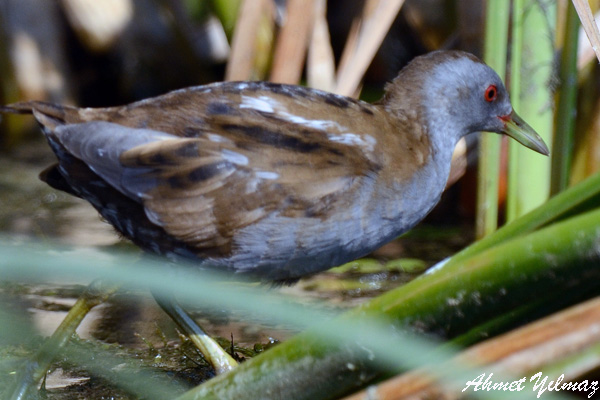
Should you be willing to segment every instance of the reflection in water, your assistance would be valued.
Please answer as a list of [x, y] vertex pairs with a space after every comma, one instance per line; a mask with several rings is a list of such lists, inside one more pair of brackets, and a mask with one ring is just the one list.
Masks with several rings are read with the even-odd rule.
[[65, 193], [53, 189], [38, 179], [39, 173], [55, 162], [55, 158], [45, 141], [41, 139], [22, 146], [9, 154], [0, 154], [0, 231], [5, 233], [44, 240], [50, 240], [65, 244], [79, 246], [103, 246], [115, 244], [119, 240], [110, 226], [102, 222], [97, 213], [88, 203]]

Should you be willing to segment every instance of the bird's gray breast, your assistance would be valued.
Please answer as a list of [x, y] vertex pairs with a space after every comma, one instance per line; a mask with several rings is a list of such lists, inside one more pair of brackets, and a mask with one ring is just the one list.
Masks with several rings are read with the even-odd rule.
[[235, 235], [235, 252], [226, 260], [206, 260], [239, 272], [259, 276], [263, 279], [279, 281], [296, 279], [302, 276], [316, 273], [361, 257], [366, 255], [410, 229], [424, 217], [438, 201], [445, 183], [437, 174], [430, 171], [423, 171], [408, 182], [387, 187], [381, 187], [373, 181], [363, 186], [359, 196], [344, 209], [332, 214], [326, 219], [306, 217], [287, 217], [274, 213], [257, 223], [246, 227]]

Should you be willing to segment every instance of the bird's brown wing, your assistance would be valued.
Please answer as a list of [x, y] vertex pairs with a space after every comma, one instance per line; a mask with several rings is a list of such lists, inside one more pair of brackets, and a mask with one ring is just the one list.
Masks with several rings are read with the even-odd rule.
[[219, 248], [218, 253], [226, 253], [235, 232], [274, 213], [291, 217], [327, 218], [334, 210], [346, 210], [366, 180], [373, 179], [382, 163], [373, 134], [382, 128], [377, 122], [377, 107], [343, 97], [303, 88], [268, 84], [230, 83], [183, 90], [126, 106], [103, 109], [60, 108], [46, 103], [30, 103], [18, 106], [18, 112], [34, 111], [51, 142], [61, 143], [53, 148], [59, 155], [61, 146], [121, 193], [142, 204], [149, 219], [174, 237], [199, 250]]
[[[148, 143], [124, 152], [120, 159], [126, 173], [124, 185], [135, 189], [142, 201], [151, 220], [179, 239], [196, 248], [228, 247], [235, 232], [274, 213], [282, 216], [324, 218], [337, 207], [343, 212], [343, 201], [350, 201], [364, 179], [369, 179], [378, 167], [369, 162], [360, 149], [329, 142], [324, 137], [319, 140], [311, 139], [311, 150], [303, 152], [297, 149], [256, 142], [251, 139], [233, 141], [231, 133], [222, 130], [211, 133], [212, 141], [201, 138], [190, 138]], [[286, 132], [274, 130], [269, 133], [286, 137]]]
[[[73, 155], [120, 192], [142, 204], [149, 219], [174, 237], [199, 251], [206, 249], [223, 255], [230, 251], [231, 239], [235, 232], [274, 213], [282, 216], [297, 217], [325, 218], [334, 210], [344, 211], [344, 202], [352, 201], [364, 180], [372, 179], [379, 167], [364, 148], [330, 140], [322, 131], [304, 131], [301, 143], [285, 124], [265, 123], [253, 127], [251, 120], [244, 125], [222, 126], [191, 138], [182, 138], [154, 130], [131, 128], [111, 123], [97, 121], [86, 123], [59, 126], [55, 133], [57, 140]], [[241, 129], [252, 129], [252, 134], [236, 132]], [[261, 140], [259, 135], [269, 135], [269, 140]]]

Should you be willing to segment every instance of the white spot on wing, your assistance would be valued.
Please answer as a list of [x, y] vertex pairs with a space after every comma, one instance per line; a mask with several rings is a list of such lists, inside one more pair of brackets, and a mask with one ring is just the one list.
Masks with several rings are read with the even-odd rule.
[[242, 101], [240, 105], [240, 108], [255, 110], [268, 113], [272, 113], [284, 120], [291, 123], [313, 129], [324, 131], [328, 131], [335, 130], [341, 132], [345, 130], [338, 122], [327, 120], [320, 120], [307, 118], [289, 113], [285, 106], [276, 100], [268, 96], [264, 96], [254, 97], [242, 95]]
[[376, 143], [376, 139], [369, 135], [365, 135], [361, 136], [354, 133], [344, 133], [340, 134], [329, 134], [328, 139], [334, 142], [340, 143], [352, 146], [360, 146], [365, 148], [370, 151], [373, 150]]
[[225, 143], [230, 142], [230, 140], [223, 137], [223, 136], [211, 133], [208, 133], [207, 136], [208, 140], [209, 140], [216, 143]]
[[275, 173], [276, 172], [264, 171], [257, 171], [255, 175], [256, 175], [256, 177], [263, 179], [273, 180], [279, 178], [279, 174]]
[[226, 149], [225, 149], [221, 151], [224, 159], [234, 164], [241, 165], [248, 165], [249, 161], [247, 157], [243, 155], [233, 151]]
[[253, 97], [242, 95], [242, 102], [239, 108], [252, 109], [263, 112], [272, 113], [274, 112], [274, 108], [278, 105], [277, 101], [267, 96]]
[[335, 129], [339, 131], [343, 130], [339, 123], [329, 120], [323, 120], [309, 119], [305, 118], [285, 112], [277, 112], [277, 115], [283, 118], [292, 123], [306, 127], [319, 130], [325, 131], [329, 131]]
[[260, 183], [264, 180], [274, 180], [279, 178], [279, 174], [275, 172], [269, 171], [255, 171], [254, 176], [246, 181], [246, 193], [252, 193], [256, 192]]

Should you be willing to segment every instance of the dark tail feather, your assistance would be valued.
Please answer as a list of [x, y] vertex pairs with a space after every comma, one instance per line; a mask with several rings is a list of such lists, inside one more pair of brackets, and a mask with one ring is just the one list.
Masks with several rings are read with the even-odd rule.
[[33, 113], [34, 110], [59, 119], [64, 118], [67, 110], [75, 109], [72, 107], [41, 101], [28, 101], [24, 102], [19, 102], [6, 105], [0, 105], [0, 112], [6, 113], [29, 114]]
[[74, 191], [64, 178], [60, 172], [58, 164], [54, 164], [47, 168], [39, 174], [39, 178], [55, 189], [63, 191], [80, 198], [80, 195]]
[[[0, 113], [27, 114], [33, 114], [38, 122], [46, 128], [52, 131], [56, 126], [64, 124], [66, 122], [75, 122], [78, 118], [77, 109], [73, 107], [60, 105], [39, 101], [29, 101], [27, 102], [23, 102], [15, 103], [3, 106], [0, 105]], [[76, 120], [74, 121], [67, 121], [69, 120]]]
[[33, 106], [32, 102], [24, 102], [20, 103], [15, 103], [8, 105], [0, 105], [0, 113], [26, 114], [31, 114], [33, 111]]

